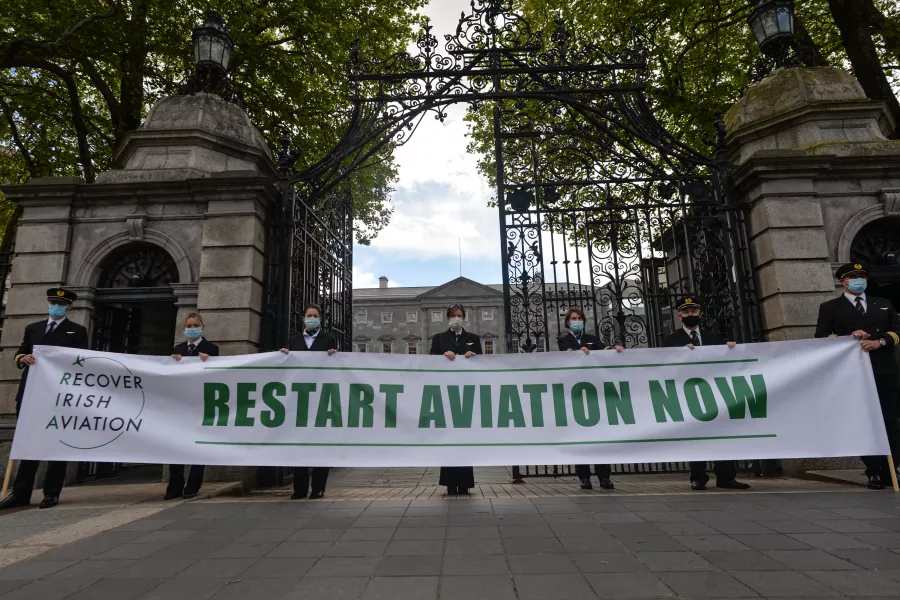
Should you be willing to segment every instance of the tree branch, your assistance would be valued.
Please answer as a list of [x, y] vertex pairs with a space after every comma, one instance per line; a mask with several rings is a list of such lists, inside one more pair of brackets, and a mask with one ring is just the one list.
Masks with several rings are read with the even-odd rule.
[[30, 176], [36, 178], [36, 169], [35, 164], [28, 150], [24, 145], [19, 133], [18, 127], [14, 119], [13, 112], [7, 101], [4, 97], [0, 96], [0, 108], [2, 108], [4, 115], [10, 128], [13, 141], [19, 153], [24, 160]]
[[94, 85], [103, 97], [109, 111], [113, 128], [118, 129], [123, 119], [122, 110], [122, 106], [109, 86], [97, 70], [94, 64], [85, 56], [83, 55], [79, 58], [78, 63], [87, 77]]
[[117, 8], [109, 12], [88, 16], [65, 30], [57, 39], [52, 41], [42, 40], [36, 40], [28, 38], [20, 38], [16, 39], [11, 42], [7, 51], [8, 58], [15, 55], [20, 47], [25, 47], [40, 51], [44, 56], [52, 56], [56, 54], [60, 46], [86, 25], [96, 20], [110, 18], [117, 14]]
[[46, 71], [52, 74], [65, 84], [68, 94], [72, 116], [72, 122], [77, 138], [79, 161], [82, 166], [85, 182], [92, 183], [95, 179], [92, 161], [92, 155], [88, 141], [88, 133], [80, 100], [77, 84], [72, 74], [60, 66], [47, 60], [31, 57], [20, 56], [12, 59], [8, 59], [0, 63], [0, 67], [27, 67]]

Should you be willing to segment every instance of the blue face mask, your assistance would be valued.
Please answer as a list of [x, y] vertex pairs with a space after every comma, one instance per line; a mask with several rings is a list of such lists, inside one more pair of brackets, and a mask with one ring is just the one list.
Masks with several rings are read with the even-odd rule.
[[851, 278], [848, 283], [848, 289], [852, 292], [856, 294], [860, 294], [867, 289], [867, 280], [862, 278]]
[[188, 339], [193, 340], [200, 338], [202, 335], [202, 328], [198, 327], [192, 328], [185, 328], [184, 333]]
[[306, 317], [304, 320], [304, 324], [307, 330], [317, 330], [320, 328], [321, 322], [319, 318], [313, 317]]
[[583, 332], [584, 328], [584, 322], [580, 321], [570, 321], [569, 328], [575, 333], [579, 333]]
[[66, 306], [52, 304], [48, 306], [48, 313], [51, 318], [55, 319], [59, 319], [65, 316], [67, 310]]

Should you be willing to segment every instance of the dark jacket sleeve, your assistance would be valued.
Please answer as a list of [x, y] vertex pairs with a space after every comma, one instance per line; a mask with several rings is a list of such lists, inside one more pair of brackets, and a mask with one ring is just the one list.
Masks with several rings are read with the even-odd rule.
[[210, 356], [219, 356], [219, 349], [218, 345], [207, 341], [205, 354], [207, 354]]
[[21, 369], [25, 368], [25, 365], [20, 364], [19, 360], [22, 357], [33, 352], [32, 333], [32, 325], [27, 325], [24, 331], [22, 344], [20, 346], [15, 356], [15, 363], [18, 368]]
[[833, 333], [830, 316], [830, 304], [828, 302], [820, 304], [814, 337], [819, 338], [831, 337]]
[[89, 342], [87, 330], [83, 325], [78, 327], [77, 339], [73, 347], [80, 349], [85, 349], [85, 350], [89, 348]]
[[887, 302], [889, 313], [889, 330], [886, 331], [883, 338], [886, 342], [886, 348], [893, 348], [900, 345], [900, 319], [897, 312], [891, 303]]
[[567, 339], [571, 337], [568, 333], [564, 336], [560, 335], [557, 339], [558, 345], [558, 351], [565, 351], [569, 350], [570, 346]]
[[430, 355], [442, 355], [440, 341], [440, 333], [438, 333], [433, 336], [432, 341], [432, 345], [430, 351]]
[[305, 343], [302, 336], [302, 333], [296, 334], [290, 337], [288, 345], [288, 349], [291, 351], [306, 350]]
[[483, 354], [482, 344], [481, 341], [480, 336], [473, 334], [472, 335], [474, 343], [471, 349], [477, 356]]

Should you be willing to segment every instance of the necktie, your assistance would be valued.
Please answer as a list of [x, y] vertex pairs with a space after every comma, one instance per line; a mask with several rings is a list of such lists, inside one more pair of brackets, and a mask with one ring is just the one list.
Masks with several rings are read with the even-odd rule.
[[51, 321], [45, 333], [45, 335], [52, 333], [55, 329], [57, 324], [55, 321]]
[[193, 353], [195, 349], [195, 345], [193, 343], [189, 343], [188, 346], [188, 351], [189, 355]]
[[691, 331], [690, 333], [690, 337], [693, 345], [696, 346], [700, 346], [702, 345], [700, 341], [700, 339], [696, 331]]
[[459, 344], [461, 335], [458, 333], [456, 334], [455, 335], [455, 342], [458, 347]]
[[860, 315], [864, 315], [866, 311], [864, 305], [863, 305], [860, 297], [856, 297], [855, 302], [856, 308]]

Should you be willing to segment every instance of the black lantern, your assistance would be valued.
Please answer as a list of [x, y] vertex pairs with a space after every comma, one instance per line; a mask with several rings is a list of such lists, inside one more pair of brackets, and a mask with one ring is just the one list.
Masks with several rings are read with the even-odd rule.
[[231, 36], [227, 33], [226, 26], [222, 18], [218, 13], [211, 11], [206, 14], [206, 22], [202, 25], [195, 27], [192, 35], [194, 58], [197, 72], [213, 86], [227, 76], [228, 70], [233, 49], [235, 44]]
[[794, 24], [793, 20], [794, 8], [794, 0], [756, 0], [756, 7], [748, 18], [748, 22], [762, 53], [774, 59], [778, 68], [787, 66], [788, 55], [794, 41]]

